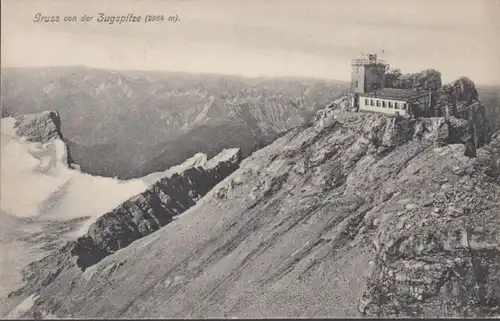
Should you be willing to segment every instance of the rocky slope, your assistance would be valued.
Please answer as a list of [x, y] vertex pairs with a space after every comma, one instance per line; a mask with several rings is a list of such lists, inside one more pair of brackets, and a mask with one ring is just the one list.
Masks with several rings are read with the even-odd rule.
[[[191, 207], [218, 183], [238, 168], [241, 161], [241, 153], [239, 148], [225, 151], [202, 166], [188, 168], [181, 172], [159, 180], [145, 191], [129, 199], [111, 211], [102, 215], [89, 227], [88, 232], [74, 241], [69, 242], [54, 255], [50, 255], [39, 261], [30, 264], [24, 277], [37, 285], [39, 280], [42, 284], [56, 277], [70, 263], [76, 262], [77, 266], [83, 271], [115, 252], [150, 234], [173, 221], [174, 217], [182, 213]], [[54, 270], [46, 270], [45, 266], [54, 266]]]
[[150, 235], [140, 239], [106, 257], [83, 272], [77, 263], [78, 255], [67, 245], [26, 270], [26, 286], [11, 295], [12, 300], [25, 300], [30, 304], [25, 316], [94, 317], [251, 317], [435, 316], [499, 316], [500, 294], [499, 218], [500, 208], [500, 135], [496, 134], [486, 146], [477, 145], [476, 157], [466, 156], [469, 123], [456, 118], [401, 119], [378, 115], [353, 113], [340, 110], [330, 110], [321, 121], [294, 129], [268, 146], [256, 152], [242, 162], [238, 170], [231, 174], [175, 220]]
[[[68, 243], [63, 247], [78, 258], [76, 262], [82, 270], [110, 254], [151, 233], [172, 221], [175, 216], [192, 206], [215, 185], [237, 169], [242, 158], [240, 148], [226, 149], [209, 160], [205, 154], [198, 154], [184, 163], [160, 173], [154, 173], [144, 178], [131, 181], [120, 181], [109, 178], [95, 177], [81, 172], [69, 156], [61, 131], [61, 122], [57, 111], [43, 112], [2, 119], [2, 198], [0, 216], [3, 223], [0, 227], [0, 284], [0, 316], [6, 316], [16, 302], [5, 300], [5, 292], [18, 284], [18, 268], [28, 265], [28, 269], [43, 267], [54, 257], [50, 254], [61, 250], [61, 244]], [[59, 261], [53, 271], [38, 270], [36, 277], [50, 280], [69, 262]], [[41, 258], [39, 263], [28, 264]]]

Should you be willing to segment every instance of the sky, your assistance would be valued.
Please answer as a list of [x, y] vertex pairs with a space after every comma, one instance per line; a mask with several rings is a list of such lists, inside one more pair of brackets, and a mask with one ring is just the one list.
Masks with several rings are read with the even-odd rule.
[[[2, 66], [43, 66], [82, 65], [91, 67], [117, 69], [168, 70], [202, 73], [234, 74], [252, 77], [263, 76], [296, 76], [348, 80], [350, 76], [350, 59], [373, 51], [392, 66], [399, 68], [404, 72], [416, 72], [430, 67], [441, 71], [444, 81], [449, 82], [461, 76], [468, 76], [478, 84], [500, 84], [500, 0], [96, 0], [2, 0], [2, 23], [1, 52]], [[100, 12], [110, 16], [133, 14], [138, 15], [179, 15], [179, 22], [105, 24], [94, 21]], [[66, 16], [95, 15], [93, 22], [34, 23], [33, 18], [38, 13], [44, 16], [59, 15], [61, 20]]]

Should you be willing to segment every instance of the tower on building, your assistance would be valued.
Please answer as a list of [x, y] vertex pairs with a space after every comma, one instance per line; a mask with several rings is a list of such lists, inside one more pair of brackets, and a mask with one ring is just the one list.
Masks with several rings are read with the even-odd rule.
[[385, 82], [385, 76], [387, 65], [384, 61], [377, 59], [377, 54], [371, 53], [365, 57], [351, 60], [352, 71], [351, 78], [351, 92], [358, 94], [372, 92], [384, 88]]

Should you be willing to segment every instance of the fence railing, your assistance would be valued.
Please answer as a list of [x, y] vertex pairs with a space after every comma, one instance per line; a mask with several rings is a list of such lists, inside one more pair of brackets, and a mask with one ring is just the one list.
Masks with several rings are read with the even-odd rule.
[[386, 63], [384, 60], [372, 59], [352, 59], [351, 61], [351, 65], [364, 65], [377, 64], [386, 65]]

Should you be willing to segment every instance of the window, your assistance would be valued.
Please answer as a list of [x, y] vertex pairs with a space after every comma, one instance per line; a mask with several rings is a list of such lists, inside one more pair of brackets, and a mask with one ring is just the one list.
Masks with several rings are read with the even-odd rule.
[[382, 101], [382, 107], [386, 107], [386, 101]]
[[372, 106], [374, 106], [374, 101], [375, 100], [371, 99], [370, 104]]
[[392, 102], [388, 102], [388, 106], [389, 108], [393, 108], [393, 103]]
[[365, 105], [366, 105], [370, 104], [368, 103], [368, 99], [365, 99]]
[[399, 105], [396, 101], [394, 104], [395, 109], [399, 109]]
[[402, 105], [402, 109], [406, 110], [407, 108], [407, 103], [403, 103]]
[[356, 79], [355, 83], [355, 87], [359, 87], [359, 83]]
[[380, 100], [377, 100], [376, 102], [376, 106], [379, 107], [380, 107]]

